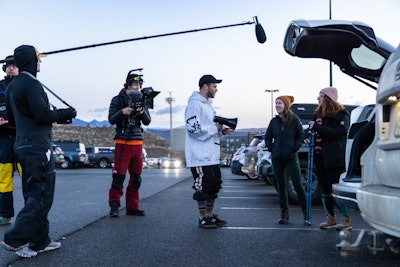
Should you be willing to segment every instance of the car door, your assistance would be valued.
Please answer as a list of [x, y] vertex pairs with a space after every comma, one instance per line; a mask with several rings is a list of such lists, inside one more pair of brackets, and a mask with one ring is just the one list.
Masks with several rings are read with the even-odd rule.
[[373, 29], [365, 23], [359, 22], [332, 20], [295, 20], [290, 23], [286, 32], [283, 46], [285, 51], [290, 55], [303, 58], [319, 58], [329, 60], [336, 64], [342, 72], [358, 80], [375, 89], [378, 82], [384, 66], [388, 58], [395, 48], [380, 38], [375, 36]]

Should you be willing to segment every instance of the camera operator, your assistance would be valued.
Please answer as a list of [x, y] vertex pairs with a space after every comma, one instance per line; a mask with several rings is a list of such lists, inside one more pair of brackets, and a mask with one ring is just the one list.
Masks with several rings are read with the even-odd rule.
[[112, 98], [109, 110], [108, 120], [112, 125], [116, 124], [114, 161], [114, 165], [112, 173], [112, 182], [109, 194], [110, 216], [115, 217], [119, 216], [120, 199], [123, 194], [123, 185], [125, 178], [126, 172], [129, 171], [130, 177], [128, 185], [126, 189], [126, 215], [145, 216], [145, 211], [139, 209], [139, 190], [141, 183], [141, 176], [143, 164], [142, 152], [143, 142], [143, 138], [141, 124], [149, 125], [151, 121], [151, 117], [145, 104], [144, 98], [140, 90], [143, 84], [142, 75], [135, 74], [130, 71], [127, 76], [124, 88], [120, 91], [118, 95]]

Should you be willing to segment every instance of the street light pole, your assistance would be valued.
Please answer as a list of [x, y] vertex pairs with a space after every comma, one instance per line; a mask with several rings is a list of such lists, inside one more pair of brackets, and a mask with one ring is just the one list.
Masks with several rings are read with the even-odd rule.
[[169, 98], [168, 96], [165, 100], [167, 101], [170, 106], [170, 142], [171, 150], [173, 150], [173, 143], [174, 145], [173, 138], [173, 134], [172, 117], [172, 103], [175, 99], [171, 97], [172, 92], [169, 92]]
[[265, 92], [271, 93], [271, 120], [273, 117], [273, 93], [275, 92], [279, 92], [279, 90], [277, 89], [266, 89]]

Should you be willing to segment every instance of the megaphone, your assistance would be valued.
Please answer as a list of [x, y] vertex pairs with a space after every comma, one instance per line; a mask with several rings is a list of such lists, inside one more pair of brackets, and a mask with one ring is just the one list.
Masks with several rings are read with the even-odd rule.
[[220, 124], [222, 124], [227, 126], [233, 130], [235, 130], [235, 129], [237, 125], [237, 118], [226, 118], [218, 116], [214, 116], [214, 122], [216, 122]]

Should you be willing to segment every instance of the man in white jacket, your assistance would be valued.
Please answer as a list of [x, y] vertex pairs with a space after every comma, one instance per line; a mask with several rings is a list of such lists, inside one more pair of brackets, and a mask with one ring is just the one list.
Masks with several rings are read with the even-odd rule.
[[227, 128], [220, 124], [214, 122], [215, 111], [212, 105], [212, 98], [214, 98], [217, 91], [217, 84], [223, 82], [210, 75], [203, 75], [199, 81], [199, 91], [193, 92], [188, 100], [188, 104], [185, 111], [186, 135], [185, 154], [187, 167], [190, 167], [194, 180], [193, 188], [195, 192], [192, 198], [197, 201], [199, 213], [199, 226], [205, 228], [215, 228], [226, 224], [227, 222], [219, 218], [213, 213], [214, 203], [222, 183], [219, 163], [220, 155], [220, 136], [231, 133], [233, 129]]

